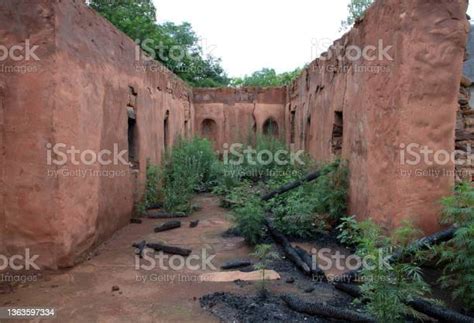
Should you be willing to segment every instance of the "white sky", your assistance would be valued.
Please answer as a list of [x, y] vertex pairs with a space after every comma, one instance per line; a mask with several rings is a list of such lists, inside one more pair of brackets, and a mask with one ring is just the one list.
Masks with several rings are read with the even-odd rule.
[[[279, 72], [289, 71], [295, 68], [300, 67], [318, 57], [320, 53], [326, 50], [332, 42], [341, 36], [340, 23], [347, 15], [347, 5], [350, 0], [333, 0], [329, 1], [305, 0], [154, 0], [159, 22], [168, 21], [179, 23], [185, 21], [190, 22], [197, 33], [203, 40], [202, 44], [205, 50], [222, 59], [222, 64], [229, 76], [236, 77], [251, 73], [264, 67], [274, 68]], [[468, 15], [474, 18], [474, 4], [470, 4]]]

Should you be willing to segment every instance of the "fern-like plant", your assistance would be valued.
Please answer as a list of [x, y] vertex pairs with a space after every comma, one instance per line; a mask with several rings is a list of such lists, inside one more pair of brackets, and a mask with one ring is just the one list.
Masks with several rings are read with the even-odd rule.
[[442, 219], [443, 223], [460, 226], [452, 240], [441, 245], [439, 249], [440, 251], [440, 262], [445, 264], [443, 275], [440, 280], [443, 287], [453, 289], [453, 297], [462, 301], [468, 309], [474, 310], [474, 189], [471, 183], [462, 183], [457, 186], [453, 195], [442, 200], [444, 210]]

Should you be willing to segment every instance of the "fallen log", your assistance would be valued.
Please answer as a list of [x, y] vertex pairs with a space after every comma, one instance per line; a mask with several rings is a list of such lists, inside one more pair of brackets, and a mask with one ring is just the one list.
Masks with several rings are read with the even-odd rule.
[[179, 221], [169, 221], [167, 222], [162, 224], [156, 227], [154, 230], [155, 233], [166, 231], [174, 229], [181, 227], [181, 222]]
[[[464, 315], [455, 311], [419, 298], [415, 299], [410, 301], [403, 302], [407, 305], [411, 307], [417, 311], [435, 319], [445, 322], [462, 323], [474, 323], [474, 318]], [[342, 291], [355, 298], [363, 297], [359, 287], [355, 285], [339, 283], [335, 283], [335, 288]]]
[[312, 276], [313, 276], [313, 281], [323, 282], [327, 282], [328, 281], [324, 271], [320, 269], [317, 263], [315, 258], [313, 262], [313, 256], [310, 255], [307, 251], [303, 249], [296, 245], [295, 249], [298, 254], [303, 261], [310, 267]]
[[434, 304], [425, 300], [419, 299], [415, 299], [406, 303], [417, 311], [436, 319], [446, 322], [457, 323], [474, 323], [474, 318], [470, 317], [449, 309], [445, 307]]
[[310, 267], [306, 262], [302, 260], [298, 253], [291, 245], [285, 236], [277, 230], [273, 225], [270, 220], [266, 219], [265, 223], [271, 235], [276, 242], [281, 245], [287, 257], [291, 261], [301, 270], [308, 276], [312, 276], [312, 272]]
[[319, 316], [327, 318], [342, 320], [348, 322], [366, 322], [375, 323], [376, 320], [367, 315], [363, 314], [343, 308], [327, 305], [320, 303], [308, 303], [303, 301], [292, 295], [282, 295], [281, 298], [287, 305], [291, 309], [297, 312], [307, 314], [313, 316]]
[[[450, 228], [440, 231], [429, 236], [424, 237], [413, 242], [408, 247], [403, 250], [396, 250], [388, 260], [388, 263], [393, 263], [401, 261], [404, 258], [413, 255], [416, 251], [429, 249], [431, 247], [442, 243], [450, 240], [454, 237], [457, 227], [450, 227]], [[333, 280], [340, 282], [344, 282], [349, 283], [354, 281], [359, 278], [360, 274], [360, 269], [348, 272], [337, 277]]]
[[148, 209], [146, 210], [159, 209], [163, 208], [163, 203], [158, 202], [154, 204], [153, 204], [146, 208]]
[[169, 213], [171, 212], [166, 212], [162, 210], [153, 209], [147, 211], [146, 214], [148, 218], [159, 219], [178, 218], [185, 217], [189, 216], [186, 214], [181, 212]]
[[286, 184], [273, 191], [269, 192], [260, 198], [264, 201], [267, 201], [277, 196], [294, 189], [298, 187], [307, 182], [310, 182], [320, 177], [321, 175], [320, 171], [316, 171], [311, 173], [310, 173], [303, 178]]
[[430, 248], [431, 246], [438, 245], [443, 242], [451, 240], [454, 236], [458, 228], [456, 227], [450, 227], [450, 228], [443, 230], [426, 237], [417, 240], [412, 243], [404, 250], [399, 250], [395, 251], [388, 261], [391, 263], [397, 262], [401, 260], [405, 257], [409, 256], [420, 250], [425, 250]]
[[142, 242], [132, 244], [132, 247], [136, 248], [136, 255], [138, 255], [141, 259], [143, 256], [143, 252], [146, 247], [146, 242], [145, 240], [141, 241]]
[[245, 260], [233, 260], [235, 261], [231, 261], [224, 263], [220, 268], [224, 270], [233, 269], [245, 267], [251, 266], [253, 264], [251, 261]]
[[184, 257], [186, 257], [190, 255], [192, 251], [193, 250], [172, 246], [171, 246], [159, 243], [148, 243], [147, 242], [146, 247], [150, 248], [156, 251], [161, 251], [165, 253], [176, 255], [180, 255]]

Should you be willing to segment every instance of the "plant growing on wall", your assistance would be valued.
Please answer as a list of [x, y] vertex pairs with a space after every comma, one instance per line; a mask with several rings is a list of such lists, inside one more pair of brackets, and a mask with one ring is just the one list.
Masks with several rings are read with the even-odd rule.
[[341, 22], [341, 29], [345, 30], [346, 29], [350, 28], [354, 23], [364, 15], [366, 10], [371, 6], [374, 1], [375, 0], [351, 0], [349, 4], [348, 5], [348, 9], [349, 13], [347, 19]]

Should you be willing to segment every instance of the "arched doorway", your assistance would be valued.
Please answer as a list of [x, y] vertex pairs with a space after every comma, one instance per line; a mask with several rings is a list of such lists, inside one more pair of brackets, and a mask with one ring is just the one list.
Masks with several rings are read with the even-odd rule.
[[263, 125], [263, 134], [266, 135], [277, 137], [279, 136], [279, 130], [278, 123], [272, 118], [270, 118], [266, 120]]
[[217, 142], [217, 123], [212, 119], [207, 118], [209, 119], [204, 119], [201, 124], [201, 133], [202, 137], [206, 138], [215, 143]]

